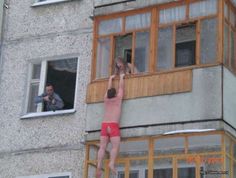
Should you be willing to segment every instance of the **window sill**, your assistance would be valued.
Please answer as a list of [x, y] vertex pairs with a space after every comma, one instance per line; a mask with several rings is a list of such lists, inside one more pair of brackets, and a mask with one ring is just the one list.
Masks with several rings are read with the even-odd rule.
[[31, 5], [33, 7], [41, 6], [46, 5], [58, 3], [72, 1], [70, 0], [49, 0], [41, 2], [36, 2]]
[[33, 113], [29, 113], [24, 115], [19, 119], [25, 119], [34, 118], [41, 117], [54, 116], [58, 115], [71, 114], [76, 112], [76, 110], [74, 109], [70, 109], [66, 110], [62, 110], [53, 112], [53, 111], [43, 112]]

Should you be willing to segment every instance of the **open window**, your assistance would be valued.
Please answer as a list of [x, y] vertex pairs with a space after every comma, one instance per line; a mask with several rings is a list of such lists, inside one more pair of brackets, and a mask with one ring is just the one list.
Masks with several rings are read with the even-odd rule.
[[179, 67], [190, 66], [195, 64], [195, 60], [196, 42], [196, 24], [194, 23], [190, 24], [177, 26], [176, 31], [176, 52], [175, 63], [175, 67]]
[[45, 106], [45, 101], [38, 104], [35, 103], [35, 97], [45, 94], [45, 88], [46, 84], [50, 83], [53, 87], [56, 94], [63, 100], [64, 104], [63, 108], [60, 110], [68, 110], [74, 108], [75, 98], [76, 81], [77, 75], [77, 58], [70, 58], [72, 59], [67, 59], [48, 61], [44, 61], [38, 64], [32, 64], [30, 74], [31, 72], [28, 92], [27, 94], [28, 98], [26, 106], [26, 113], [44, 112], [46, 111]]
[[116, 18], [107, 20], [103, 20], [99, 22], [98, 27], [98, 34], [96, 42], [96, 54], [95, 52], [96, 60], [96, 74], [93, 74], [94, 79], [107, 78], [114, 73], [116, 65], [116, 61], [118, 57], [121, 57], [124, 64], [129, 69], [127, 73], [134, 74], [141, 73], [145, 73], [149, 71], [150, 44], [150, 27], [151, 15], [148, 11], [148, 13], [144, 13], [126, 16], [123, 18]]
[[[115, 36], [115, 60], [119, 59], [117, 58], [120, 57], [123, 59], [123, 63], [127, 66], [128, 64], [132, 64], [132, 40], [133, 36], [132, 33], [128, 33], [128, 34], [120, 36]], [[131, 73], [131, 70], [126, 71], [129, 73]], [[117, 65], [113, 65], [114, 67], [114, 72], [115, 70], [115, 66]], [[116, 63], [118, 61], [116, 61], [114, 62]]]

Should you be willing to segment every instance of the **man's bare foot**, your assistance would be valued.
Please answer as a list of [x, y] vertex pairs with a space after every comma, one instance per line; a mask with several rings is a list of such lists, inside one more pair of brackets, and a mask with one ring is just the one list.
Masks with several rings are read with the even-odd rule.
[[110, 169], [112, 172], [112, 174], [117, 175], [117, 170], [115, 169], [114, 164], [110, 163], [108, 164], [110, 165], [108, 165]]
[[102, 170], [98, 168], [97, 167], [96, 174], [96, 178], [101, 178], [102, 172]]

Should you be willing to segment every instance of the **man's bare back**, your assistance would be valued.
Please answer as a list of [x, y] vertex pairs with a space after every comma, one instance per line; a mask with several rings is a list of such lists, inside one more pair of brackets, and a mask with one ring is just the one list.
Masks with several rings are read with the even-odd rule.
[[104, 118], [103, 122], [115, 122], [119, 123], [121, 114], [122, 99], [123, 95], [123, 90], [119, 89], [118, 94], [116, 97], [110, 99], [106, 98], [104, 100], [104, 108], [105, 112], [104, 114]]

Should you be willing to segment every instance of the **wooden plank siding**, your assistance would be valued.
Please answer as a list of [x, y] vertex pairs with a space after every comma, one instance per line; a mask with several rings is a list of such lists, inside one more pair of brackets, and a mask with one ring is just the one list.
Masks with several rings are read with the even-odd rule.
[[[154, 96], [167, 94], [171, 94], [185, 92], [190, 92], [192, 89], [192, 69], [187, 70], [173, 72], [160, 74], [145, 75], [136, 77], [131, 77], [127, 76], [125, 79], [125, 92], [124, 99], [131, 99], [150, 96]], [[102, 80], [100, 81], [96, 81], [88, 85], [86, 101], [87, 103], [91, 103], [102, 102], [104, 99], [104, 95], [107, 89], [108, 80]], [[117, 88], [118, 86], [119, 78], [114, 79], [113, 86]]]

